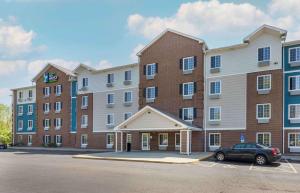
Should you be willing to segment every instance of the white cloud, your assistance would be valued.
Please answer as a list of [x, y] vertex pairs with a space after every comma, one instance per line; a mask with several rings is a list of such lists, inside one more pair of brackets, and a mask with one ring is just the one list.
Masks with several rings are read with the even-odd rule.
[[138, 58], [136, 54], [140, 51], [146, 46], [142, 44], [138, 44], [133, 50], [131, 54], [130, 53], [130, 58], [132, 62], [137, 62]]
[[100, 61], [99, 62], [95, 67], [97, 69], [102, 69], [114, 67], [112, 66], [114, 65], [107, 60], [102, 60]]
[[6, 88], [0, 88], [0, 103], [5, 103], [6, 105], [7, 101], [8, 100], [6, 100], [9, 96], [11, 93], [10, 89]]
[[24, 70], [26, 66], [26, 61], [22, 60], [13, 60], [9, 61], [0, 61], [0, 75], [10, 75], [17, 71], [18, 70]]

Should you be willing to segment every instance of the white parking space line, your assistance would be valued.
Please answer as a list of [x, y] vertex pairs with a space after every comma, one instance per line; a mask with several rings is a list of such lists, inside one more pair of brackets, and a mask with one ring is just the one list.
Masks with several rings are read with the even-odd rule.
[[288, 164], [295, 174], [299, 173], [298, 172], [295, 168], [289, 161], [285, 159], [285, 160]]
[[254, 166], [253, 162], [249, 168], [249, 170], [252, 170], [253, 168], [253, 164]]
[[215, 162], [213, 163], [205, 164], [203, 163], [198, 164], [203, 167], [211, 168], [219, 164], [220, 163]]
[[286, 160], [285, 159], [285, 163], [280, 163], [280, 165], [276, 167], [271, 167], [273, 166], [267, 167], [269, 166], [256, 166], [253, 164], [251, 164], [250, 168], [249, 166], [249, 170], [253, 171], [266, 172], [270, 172], [287, 173], [292, 173], [297, 174], [298, 172], [291, 163], [290, 163]]

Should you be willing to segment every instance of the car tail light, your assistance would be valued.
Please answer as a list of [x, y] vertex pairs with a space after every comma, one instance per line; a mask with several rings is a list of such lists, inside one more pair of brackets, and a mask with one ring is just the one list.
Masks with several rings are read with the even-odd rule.
[[277, 149], [276, 148], [272, 148], [271, 150], [272, 152], [272, 156], [276, 156], [277, 154]]

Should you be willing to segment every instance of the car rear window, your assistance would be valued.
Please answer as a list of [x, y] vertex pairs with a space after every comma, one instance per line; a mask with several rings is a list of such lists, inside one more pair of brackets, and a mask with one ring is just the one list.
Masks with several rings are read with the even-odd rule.
[[233, 147], [236, 149], [242, 149], [246, 147], [245, 144], [237, 144]]

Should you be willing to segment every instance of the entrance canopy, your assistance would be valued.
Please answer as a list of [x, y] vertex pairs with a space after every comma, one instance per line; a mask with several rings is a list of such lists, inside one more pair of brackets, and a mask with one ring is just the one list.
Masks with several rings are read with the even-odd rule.
[[180, 119], [168, 113], [163, 112], [155, 108], [148, 106], [146, 106], [143, 108], [135, 114], [128, 119], [123, 122], [119, 125], [114, 128], [115, 131], [169, 131], [190, 130], [201, 130], [201, 128], [199, 128], [195, 127], [191, 124]]

